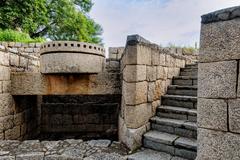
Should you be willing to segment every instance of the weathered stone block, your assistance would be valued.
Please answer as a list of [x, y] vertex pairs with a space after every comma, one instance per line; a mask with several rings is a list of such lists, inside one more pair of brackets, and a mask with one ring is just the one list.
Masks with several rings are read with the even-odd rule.
[[156, 80], [158, 81], [148, 83], [148, 102], [152, 102], [160, 99], [161, 95], [165, 92], [165, 82], [161, 80]]
[[161, 79], [166, 80], [167, 78], [168, 73], [167, 68], [168, 67], [157, 66], [157, 79]]
[[2, 132], [0, 132], [0, 140], [4, 140], [4, 133]]
[[11, 81], [2, 81], [2, 93], [10, 93], [11, 89]]
[[227, 132], [216, 131], [212, 130], [198, 128], [198, 147], [197, 160], [238, 160], [240, 156], [239, 149], [240, 151], [240, 138], [239, 134], [234, 134]]
[[9, 129], [13, 127], [14, 125], [13, 120], [13, 116], [12, 115], [8, 115], [10, 116], [0, 117], [0, 131], [8, 130]]
[[21, 134], [20, 130], [20, 126], [16, 126], [11, 129], [5, 131], [5, 139], [8, 140], [15, 140], [19, 138], [20, 136], [20, 132]]
[[[104, 57], [102, 56], [98, 56], [91, 54], [70, 53], [50, 53], [52, 54], [47, 54], [41, 55], [40, 64], [41, 62], [41, 73], [97, 73], [102, 72], [103, 68], [104, 61]], [[71, 56], [68, 55], [70, 54]]]
[[7, 66], [9, 66], [9, 53], [7, 53], [0, 51], [0, 65]]
[[44, 158], [44, 152], [29, 152], [27, 153], [22, 153], [16, 156], [16, 160], [43, 160]]
[[142, 135], [148, 131], [150, 125], [148, 124], [144, 125], [139, 128], [135, 129], [131, 129], [127, 128], [127, 127], [124, 121], [120, 116], [119, 118], [119, 128], [118, 133], [120, 142], [124, 143], [131, 151], [135, 150], [140, 147], [141, 147], [142, 143]]
[[24, 123], [25, 121], [25, 116], [24, 112], [20, 112], [22, 113], [15, 114], [14, 117], [14, 125], [20, 125]]
[[0, 76], [0, 80], [10, 80], [10, 68], [9, 67], [1, 66], [0, 67], [0, 74], [1, 72]]
[[236, 96], [237, 75], [237, 61], [226, 61], [224, 62], [203, 63], [199, 63], [198, 80], [198, 95], [199, 97], [218, 98], [235, 98]]
[[20, 59], [19, 55], [15, 54], [16, 53], [11, 53], [10, 56], [10, 65], [13, 66], [19, 66]]
[[157, 77], [157, 67], [155, 66], [147, 66], [147, 80], [151, 82], [154, 81], [156, 81]]
[[12, 96], [9, 94], [0, 94], [0, 103], [1, 101], [0, 106], [0, 117], [9, 115], [13, 113], [13, 103]]
[[170, 67], [171, 67], [171, 59], [170, 61], [171, 56], [168, 54], [166, 54], [165, 57], [165, 66]]
[[[14, 95], [67, 95], [65, 94], [72, 95], [80, 95], [78, 94], [87, 95], [93, 95], [116, 94], [121, 94], [121, 84], [119, 81], [119, 74], [109, 73], [102, 73], [91, 75], [66, 75], [62, 76], [56, 75], [43, 75], [39, 73], [11, 73], [11, 94]], [[23, 84], [29, 84], [27, 85], [21, 85]]]
[[166, 65], [166, 54], [160, 53], [159, 58], [159, 65], [164, 66]]
[[128, 105], [134, 105], [143, 103], [147, 102], [147, 96], [148, 84], [145, 80], [144, 82], [133, 83], [129, 83], [123, 82], [123, 94], [125, 102]]
[[145, 81], [146, 79], [146, 65], [126, 65], [126, 66], [123, 72], [123, 79], [127, 82], [132, 82]]
[[148, 85], [148, 99], [147, 97], [148, 101], [149, 102], [153, 102], [154, 98], [154, 95], [156, 86], [155, 82], [149, 82]]
[[218, 99], [207, 99], [199, 98], [198, 101], [198, 114], [197, 119], [198, 117], [198, 126], [204, 128], [214, 129], [216, 130], [227, 131], [228, 129], [228, 122], [227, 104], [224, 100]]
[[24, 57], [20, 57], [19, 66], [22, 67], [27, 68], [28, 66], [28, 59]]
[[128, 45], [126, 49], [126, 52], [124, 56], [123, 63], [124, 65], [131, 64], [136, 64], [134, 65], [138, 64], [140, 65], [142, 64], [147, 65], [151, 65], [151, 48], [150, 48], [146, 46], [137, 44], [138, 45]]
[[168, 79], [172, 79], [173, 77], [177, 75], [175, 69], [176, 68], [170, 67], [166, 68], [168, 69], [167, 73], [167, 77]]
[[207, 62], [220, 61], [227, 60], [240, 59], [240, 45], [239, 47], [240, 40], [239, 36], [240, 28], [238, 27], [240, 23], [240, 19], [236, 17], [236, 19], [226, 21], [216, 22], [217, 23], [202, 24], [201, 31], [201, 37], [200, 44], [201, 42], [200, 53], [200, 61], [203, 62]]
[[230, 100], [228, 101], [229, 105], [229, 128], [231, 132], [233, 132], [240, 133], [240, 99], [236, 99], [234, 100]]
[[152, 104], [152, 116], [156, 115], [157, 106], [158, 107], [159, 107], [161, 103], [161, 101], [159, 100], [155, 100], [157, 101], [153, 101]]
[[161, 80], [157, 80], [155, 83], [155, 87], [153, 100], [159, 100], [162, 95], [163, 95], [165, 88], [165, 82]]
[[151, 104], [149, 104], [145, 103], [147, 104], [142, 104], [135, 106], [126, 106], [125, 111], [125, 116], [124, 114], [126, 126], [129, 128], [135, 129], [140, 127], [146, 124], [152, 116], [152, 108]]
[[155, 66], [159, 65], [160, 61], [159, 60], [160, 54], [158, 50], [152, 49], [151, 53], [152, 57], [151, 59], [152, 61], [152, 65], [156, 65]]

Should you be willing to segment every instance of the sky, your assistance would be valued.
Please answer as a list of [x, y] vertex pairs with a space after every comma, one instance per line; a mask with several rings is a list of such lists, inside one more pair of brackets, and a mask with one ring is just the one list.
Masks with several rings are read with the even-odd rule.
[[180, 46], [194, 46], [197, 41], [199, 43], [201, 15], [224, 8], [240, 5], [240, 0], [93, 0], [94, 4], [90, 16], [92, 18], [103, 27], [104, 32], [102, 36], [105, 47], [114, 47], [125, 46], [127, 35], [138, 34], [154, 43], [166, 46], [171, 43]]

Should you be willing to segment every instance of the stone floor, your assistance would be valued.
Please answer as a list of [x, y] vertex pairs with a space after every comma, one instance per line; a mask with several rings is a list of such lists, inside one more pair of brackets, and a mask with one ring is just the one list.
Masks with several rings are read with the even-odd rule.
[[128, 150], [122, 145], [118, 142], [113, 142], [109, 140], [94, 140], [88, 141], [78, 140], [68, 139], [70, 140], [52, 141], [46, 141], [30, 140], [22, 142], [18, 141], [0, 141], [0, 160], [128, 160], [183, 160], [176, 157], [172, 157], [172, 156], [165, 153], [155, 151], [147, 149], [142, 149], [131, 155], [128, 155]]
[[109, 140], [93, 140], [89, 141], [75, 140], [51, 141], [43, 141], [41, 142], [37, 140], [32, 140], [28, 141], [21, 142], [17, 141], [0, 141], [0, 160], [127, 160], [127, 149], [118, 142], [112, 142]]

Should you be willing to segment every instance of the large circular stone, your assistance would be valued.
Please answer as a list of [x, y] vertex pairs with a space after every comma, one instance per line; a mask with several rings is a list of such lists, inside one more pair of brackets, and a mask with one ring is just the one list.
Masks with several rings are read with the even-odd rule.
[[80, 42], [66, 41], [54, 41], [52, 42], [48, 42], [42, 45], [40, 52], [40, 57], [41, 73], [45, 74], [58, 73], [97, 73], [102, 72], [103, 68], [104, 68], [105, 52], [104, 48], [98, 45]]

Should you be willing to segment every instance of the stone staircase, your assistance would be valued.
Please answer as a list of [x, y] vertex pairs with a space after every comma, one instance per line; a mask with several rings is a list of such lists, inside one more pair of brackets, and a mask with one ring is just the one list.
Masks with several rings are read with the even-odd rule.
[[192, 160], [196, 158], [197, 144], [197, 123], [196, 125], [197, 117], [197, 63], [192, 65], [187, 65], [185, 68], [181, 69], [180, 76], [174, 77], [173, 82], [169, 87], [166, 95], [162, 96], [162, 105], [157, 108], [157, 113], [155, 117], [151, 118], [151, 130], [144, 135], [143, 142], [144, 147], [147, 148], [167, 153], [177, 157], [181, 157], [187, 159]]

